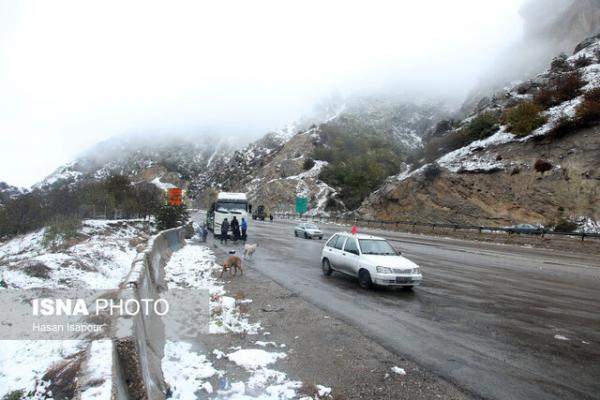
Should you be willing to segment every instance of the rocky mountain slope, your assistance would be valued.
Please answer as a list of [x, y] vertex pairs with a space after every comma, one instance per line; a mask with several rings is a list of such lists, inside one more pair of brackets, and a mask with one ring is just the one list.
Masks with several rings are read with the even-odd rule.
[[[410, 168], [391, 178], [365, 201], [357, 212], [361, 217], [389, 220], [462, 223], [503, 226], [519, 223], [537, 223], [551, 225], [562, 219], [570, 219], [579, 221], [600, 220], [600, 57], [600, 37], [594, 37], [577, 46], [577, 53], [567, 59], [557, 58], [549, 69], [532, 80], [514, 85], [480, 103], [475, 113], [436, 140], [433, 159], [425, 157]], [[473, 121], [493, 120], [485, 134], [465, 145], [439, 154], [437, 146], [452, 144], [472, 130]]]
[[289, 211], [293, 209], [296, 195], [309, 197], [311, 212], [323, 212], [327, 210], [345, 210], [345, 205], [335, 196], [339, 190], [322, 181], [319, 176], [329, 162], [322, 160], [312, 161], [316, 147], [328, 147], [321, 128], [325, 126], [347, 132], [368, 130], [376, 136], [394, 142], [405, 152], [421, 147], [421, 135], [445, 115], [438, 104], [405, 102], [399, 99], [380, 96], [343, 101], [339, 98], [330, 99], [320, 104], [314, 114], [303, 118], [301, 122], [267, 134], [243, 148], [236, 149], [232, 141], [215, 140], [212, 134], [165, 137], [142, 136], [111, 139], [91, 149], [72, 163], [60, 168], [34, 187], [42, 190], [46, 190], [88, 180], [98, 180], [114, 174], [126, 175], [134, 182], [150, 182], [162, 189], [176, 186], [184, 188], [197, 207], [206, 207], [217, 192], [223, 190], [248, 192], [253, 204], [263, 204], [271, 211]]
[[370, 130], [378, 137], [384, 137], [395, 143], [407, 152], [421, 146], [421, 136], [442, 117], [439, 105], [426, 103], [421, 104], [409, 103], [386, 97], [353, 99], [336, 108], [334, 113], [308, 128], [297, 132], [271, 133], [241, 150], [216, 158], [214, 167], [191, 181], [190, 189], [200, 200], [200, 204], [206, 204], [206, 200], [217, 190], [232, 190], [248, 192], [253, 203], [265, 205], [271, 211], [293, 211], [296, 194], [309, 198], [309, 207], [312, 213], [318, 213], [344, 210], [345, 206], [338, 196], [338, 188], [326, 183], [322, 178], [322, 171], [330, 163], [326, 160], [312, 160], [315, 156], [315, 149], [329, 147], [324, 131], [325, 127], [338, 129], [349, 134], [354, 131]]
[[22, 194], [23, 190], [16, 187], [10, 185], [5, 182], [0, 182], [0, 205], [1, 205], [11, 198], [15, 198]]

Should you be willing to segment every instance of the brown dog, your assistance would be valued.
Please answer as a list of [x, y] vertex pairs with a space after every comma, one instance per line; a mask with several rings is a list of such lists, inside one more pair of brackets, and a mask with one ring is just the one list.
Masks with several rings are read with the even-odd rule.
[[242, 261], [240, 257], [236, 256], [229, 256], [224, 262], [222, 271], [220, 275], [220, 278], [222, 278], [224, 272], [229, 269], [230, 271], [230, 276], [231, 274], [231, 270], [232, 268], [234, 272], [233, 275], [237, 275], [237, 270], [239, 269], [241, 274], [243, 275]]

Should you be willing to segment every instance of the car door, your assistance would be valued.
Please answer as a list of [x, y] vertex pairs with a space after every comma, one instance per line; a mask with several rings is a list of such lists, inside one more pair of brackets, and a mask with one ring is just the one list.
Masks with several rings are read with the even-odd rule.
[[327, 243], [327, 256], [330, 262], [331, 266], [335, 269], [339, 271], [343, 271], [341, 264], [341, 255], [343, 247], [345, 241], [345, 237], [341, 235], [336, 235]]
[[343, 266], [344, 272], [354, 276], [357, 276], [360, 254], [358, 247], [357, 240], [353, 237], [348, 237], [345, 243], [341, 256], [341, 263]]

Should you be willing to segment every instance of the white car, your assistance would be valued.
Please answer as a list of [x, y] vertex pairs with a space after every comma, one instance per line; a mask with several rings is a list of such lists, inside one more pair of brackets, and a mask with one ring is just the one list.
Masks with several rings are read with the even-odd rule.
[[302, 223], [294, 228], [294, 233], [296, 237], [303, 237], [307, 239], [311, 239], [317, 237], [315, 238], [322, 239], [323, 237], [323, 233], [316, 224], [308, 223]]
[[374, 285], [411, 288], [420, 284], [422, 280], [422, 276], [419, 266], [401, 255], [383, 238], [361, 234], [352, 235], [351, 233], [341, 232], [333, 235], [326, 243], [322, 251], [321, 261], [323, 273], [327, 276], [331, 275], [334, 271], [342, 273], [358, 278], [359, 285], [364, 288], [368, 288]]

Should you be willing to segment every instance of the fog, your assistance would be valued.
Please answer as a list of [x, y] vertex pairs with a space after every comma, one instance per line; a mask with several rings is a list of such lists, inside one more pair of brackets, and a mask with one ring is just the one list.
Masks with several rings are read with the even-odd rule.
[[0, 181], [22, 186], [31, 185], [94, 144], [113, 136], [148, 132], [172, 135], [212, 129], [242, 143], [309, 113], [315, 104], [335, 92], [345, 96], [374, 93], [390, 93], [410, 98], [431, 97], [461, 101], [498, 61], [498, 57], [522, 37], [524, 30], [520, 10], [524, 0], [350, 1], [299, 0], [211, 1], [9, 1], [0, 1], [0, 130], [3, 144], [0, 148]]

